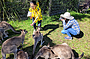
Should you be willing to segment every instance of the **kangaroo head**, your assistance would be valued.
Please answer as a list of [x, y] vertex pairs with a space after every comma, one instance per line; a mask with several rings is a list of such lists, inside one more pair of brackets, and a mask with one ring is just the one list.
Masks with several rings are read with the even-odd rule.
[[20, 59], [24, 59], [22, 58], [27, 59], [28, 59], [28, 55], [27, 52], [25, 52], [21, 50], [21, 52], [20, 50], [17, 54], [17, 58]]
[[50, 51], [49, 47], [45, 46], [43, 46], [38, 52], [35, 57], [36, 58], [40, 56], [45, 56], [43, 55]]
[[25, 30], [27, 29], [21, 30], [23, 29], [20, 29], [21, 33], [25, 34], [29, 32]]
[[35, 37], [39, 37], [40, 33], [41, 35], [40, 31], [34, 31], [33, 34], [33, 39]]
[[40, 28], [38, 28], [36, 32], [35, 30], [33, 33], [33, 37], [36, 36], [40, 35]]
[[[52, 58], [54, 57], [58, 57], [54, 52], [51, 47], [44, 45], [38, 52], [35, 57], [34, 59], [38, 58], [39, 57], [47, 57], [44, 55], [46, 55]], [[47, 53], [48, 53], [48, 54], [47, 55]]]

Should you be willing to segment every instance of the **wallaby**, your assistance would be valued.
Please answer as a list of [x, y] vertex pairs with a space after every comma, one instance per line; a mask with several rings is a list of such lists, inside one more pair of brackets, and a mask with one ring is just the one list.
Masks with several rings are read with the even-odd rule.
[[72, 50], [68, 45], [69, 44], [63, 43], [65, 44], [54, 45], [56, 46], [51, 47], [48, 45], [49, 46], [44, 46], [39, 50], [34, 59], [38, 59], [38, 57], [42, 57], [46, 59], [50, 58], [53, 59], [59, 59], [57, 58], [63, 59], [81, 59], [83, 57], [84, 53], [82, 53], [82, 55], [80, 57], [76, 58], [74, 56], [74, 54]]
[[21, 52], [20, 50], [17, 54], [17, 59], [28, 59], [28, 53], [21, 50]]
[[[0, 21], [0, 33], [4, 34], [6, 36], [4, 38], [9, 36], [5, 33], [5, 32], [10, 29], [14, 32], [16, 33], [20, 33], [21, 32], [17, 32], [13, 27], [14, 26], [12, 26], [8, 23], [6, 21], [2, 21], [1, 23]], [[1, 37], [3, 41], [2, 34], [1, 36]], [[1, 31], [3, 28], [3, 32]]]
[[14, 53], [14, 59], [16, 59], [17, 55], [17, 47], [20, 46], [21, 42], [23, 46], [23, 43], [25, 38], [25, 34], [28, 32], [25, 30], [21, 30], [21, 35], [20, 36], [16, 36], [8, 39], [5, 41], [4, 42], [2, 45], [1, 53], [2, 55], [2, 59], [6, 59], [6, 54]]
[[[35, 42], [34, 43], [33, 51], [33, 55], [34, 55], [35, 49], [37, 45], [38, 42], [41, 41], [41, 47], [44, 42], [43, 39], [43, 34], [41, 33], [39, 27], [36, 32], [35, 30], [33, 33], [33, 38]], [[43, 41], [43, 42], [42, 43], [42, 41]]]
[[87, 3], [83, 5], [78, 6], [80, 7], [79, 8], [80, 13], [87, 13], [87, 11], [89, 8], [89, 4]]

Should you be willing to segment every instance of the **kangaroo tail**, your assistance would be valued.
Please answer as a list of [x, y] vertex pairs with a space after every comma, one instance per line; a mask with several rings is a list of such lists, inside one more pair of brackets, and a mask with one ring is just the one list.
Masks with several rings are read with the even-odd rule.
[[5, 24], [9, 25], [10, 29], [14, 32], [16, 33], [20, 33], [21, 32], [17, 32], [12, 25], [11, 25], [7, 23]]

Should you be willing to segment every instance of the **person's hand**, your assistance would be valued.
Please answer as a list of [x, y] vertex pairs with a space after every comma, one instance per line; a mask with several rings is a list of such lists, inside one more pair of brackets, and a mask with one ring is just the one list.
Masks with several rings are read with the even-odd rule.
[[34, 21], [32, 24], [29, 25], [33, 26], [34, 25]]
[[28, 16], [30, 17], [31, 20], [32, 18], [32, 16]]
[[63, 21], [64, 19], [60, 16], [59, 20]]
[[29, 24], [32, 26], [33, 26], [33, 24]]
[[29, 24], [32, 26], [33, 26], [33, 24]]
[[62, 22], [64, 19], [61, 19]]

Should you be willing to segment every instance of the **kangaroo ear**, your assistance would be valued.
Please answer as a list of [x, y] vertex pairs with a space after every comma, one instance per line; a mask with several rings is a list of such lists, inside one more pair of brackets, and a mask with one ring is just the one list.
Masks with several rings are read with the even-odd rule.
[[21, 31], [22, 31], [22, 29], [18, 29]]
[[26, 29], [23, 30], [26, 31]]
[[54, 53], [54, 55], [52, 56], [57, 57], [59, 56], [55, 54], [53, 50], [50, 49], [53, 55]]
[[50, 51], [54, 54], [55, 54], [52, 50]]
[[28, 59], [28, 53], [26, 51], [25, 53], [27, 57], [27, 59]]
[[47, 47], [50, 47], [50, 43], [48, 43]]

